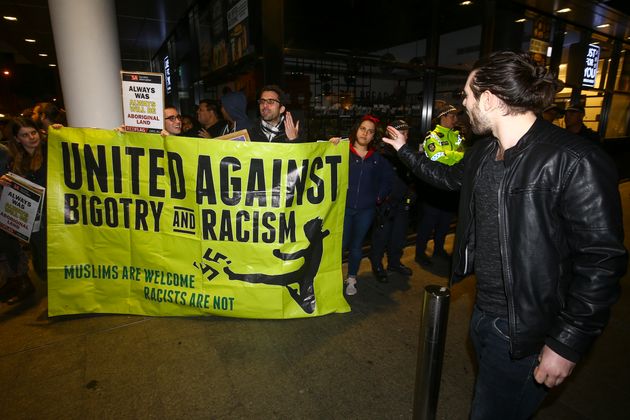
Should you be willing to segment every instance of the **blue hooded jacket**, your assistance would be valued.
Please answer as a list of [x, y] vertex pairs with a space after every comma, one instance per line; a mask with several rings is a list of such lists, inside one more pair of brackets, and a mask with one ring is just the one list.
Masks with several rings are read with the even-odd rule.
[[236, 92], [230, 92], [225, 94], [221, 99], [221, 103], [225, 110], [236, 123], [235, 131], [237, 131], [250, 128], [252, 124], [249, 119], [246, 112], [247, 108], [247, 99], [244, 93], [240, 91]]
[[391, 192], [391, 188], [393, 172], [391, 165], [385, 158], [373, 149], [370, 149], [364, 158], [357, 153], [352, 145], [349, 145], [350, 150], [348, 188], [346, 203], [346, 208], [357, 209], [363, 209], [376, 208], [377, 205], [385, 200]]

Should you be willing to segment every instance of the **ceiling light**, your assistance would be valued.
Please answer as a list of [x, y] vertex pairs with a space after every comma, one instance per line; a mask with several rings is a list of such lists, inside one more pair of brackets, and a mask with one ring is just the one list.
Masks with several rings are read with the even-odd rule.
[[52, 63], [47, 66], [51, 67], [55, 67], [58, 65], [54, 64], [52, 64]]
[[8, 76], [10, 75], [10, 71], [8, 70], [4, 70], [3, 73], [3, 75]]
[[35, 39], [25, 38], [27, 39], [23, 39], [27, 42], [31, 43], [35, 43], [36, 41]]
[[461, 6], [467, 6], [472, 5], [472, 1], [463, 1], [458, 4]]
[[610, 24], [606, 23], [605, 24], [597, 25], [596, 27], [600, 29], [606, 28], [610, 26]]
[[565, 8], [557, 10], [556, 9], [556, 13], [562, 14], [563, 13], [567, 13], [573, 11], [569, 8]]
[[4, 118], [5, 116], [5, 114], [0, 113], [0, 118]]
[[38, 55], [41, 57], [46, 57], [49, 55], [45, 53], [39, 53]]
[[515, 20], [516, 23], [522, 23], [526, 21], [526, 19], [524, 18], [519, 19]]
[[3, 16], [4, 19], [8, 21], [16, 21], [18, 20], [17, 17], [11, 16]]

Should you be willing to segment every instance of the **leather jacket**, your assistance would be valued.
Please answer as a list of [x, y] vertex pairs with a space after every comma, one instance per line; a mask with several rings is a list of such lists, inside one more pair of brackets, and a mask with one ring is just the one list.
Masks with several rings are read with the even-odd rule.
[[[619, 296], [619, 281], [627, 268], [627, 253], [623, 244], [623, 224], [617, 173], [613, 162], [597, 144], [578, 137], [541, 119], [537, 120], [516, 145], [504, 152], [505, 175], [499, 186], [498, 199], [498, 217], [503, 278], [507, 301], [511, 357], [519, 358], [538, 353], [544, 344], [568, 360], [577, 361], [587, 350], [608, 322], [610, 308]], [[477, 178], [483, 165], [496, 156], [498, 141], [491, 138], [478, 141], [467, 151], [462, 161], [453, 166], [436, 164], [404, 145], [399, 151], [399, 156], [415, 174], [433, 185], [452, 190], [461, 189], [461, 195], [450, 285], [474, 273], [475, 243], [475, 226], [474, 191]]]

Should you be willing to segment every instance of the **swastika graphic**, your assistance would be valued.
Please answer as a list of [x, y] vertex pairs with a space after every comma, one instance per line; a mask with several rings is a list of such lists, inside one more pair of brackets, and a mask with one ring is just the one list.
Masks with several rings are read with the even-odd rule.
[[219, 274], [219, 270], [213, 266], [223, 265], [224, 266], [231, 264], [231, 261], [226, 258], [228, 257], [218, 252], [214, 252], [211, 248], [207, 248], [202, 258], [204, 260], [200, 262], [193, 262], [193, 266], [201, 270], [203, 275], [205, 276], [208, 281], [212, 280]]

